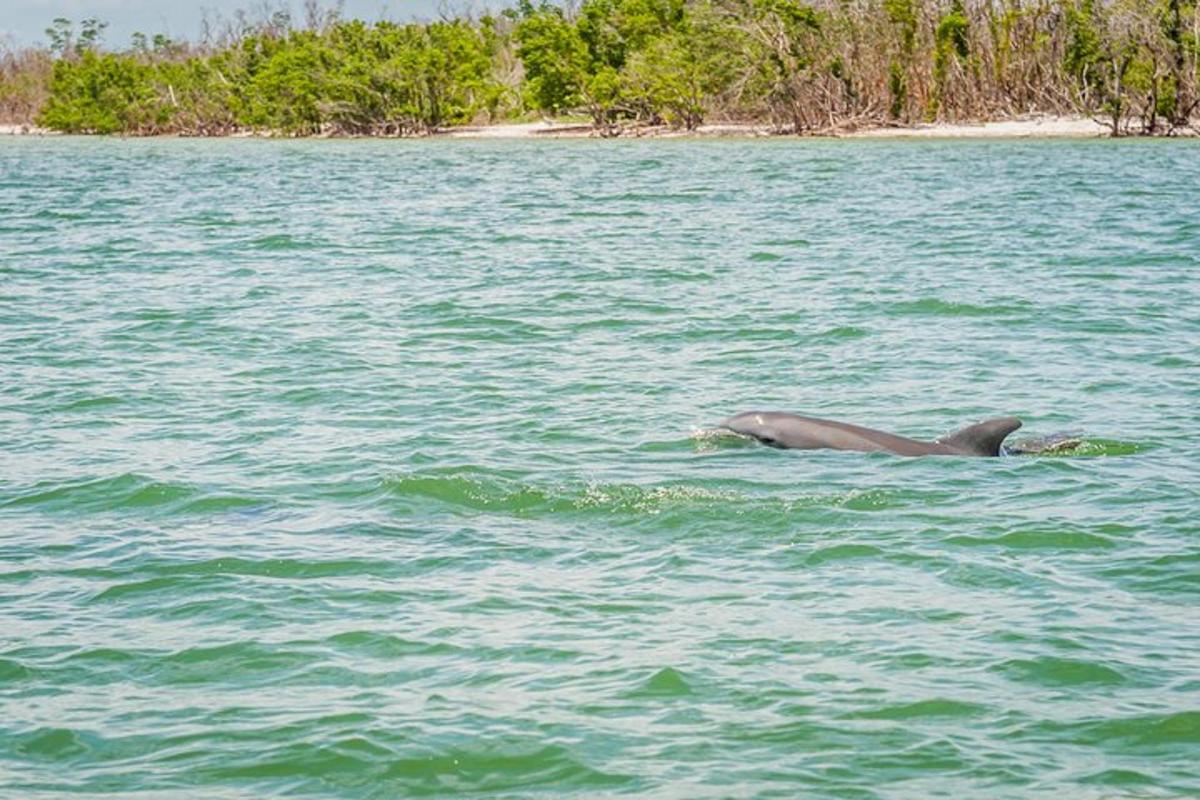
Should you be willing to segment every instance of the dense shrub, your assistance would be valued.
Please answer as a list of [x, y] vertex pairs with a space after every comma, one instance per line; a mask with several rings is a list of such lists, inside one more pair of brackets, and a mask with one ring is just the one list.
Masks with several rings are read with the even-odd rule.
[[243, 128], [298, 135], [321, 133], [404, 135], [525, 114], [587, 113], [602, 132], [617, 132], [624, 123], [663, 123], [691, 129], [714, 117], [764, 121], [794, 132], [900, 120], [981, 119], [1033, 112], [1094, 114], [1107, 120], [1113, 132], [1170, 132], [1190, 124], [1197, 112], [1197, 0], [612, 0], [584, 0], [571, 12], [555, 2], [524, 0], [500, 15], [407, 24], [342, 21], [332, 14], [310, 14], [310, 24], [296, 29], [286, 13], [234, 29], [200, 47], [137, 35], [128, 51], [101, 51], [102, 22], [87, 19], [78, 35], [67, 20], [54, 21], [50, 50], [0, 54], [0, 114], [70, 132], [220, 134]]

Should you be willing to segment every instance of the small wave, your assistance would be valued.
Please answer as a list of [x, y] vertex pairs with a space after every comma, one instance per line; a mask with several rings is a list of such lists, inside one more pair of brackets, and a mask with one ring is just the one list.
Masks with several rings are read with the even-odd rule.
[[432, 321], [420, 338], [425, 341], [432, 340], [443, 340], [516, 343], [521, 342], [540, 342], [552, 338], [553, 334], [549, 329], [537, 324], [514, 319], [468, 313], [460, 311], [456, 317]]
[[972, 317], [1001, 316], [1016, 316], [1034, 313], [1035, 309], [1030, 303], [1019, 301], [986, 305], [977, 305], [969, 303], [943, 300], [938, 298], [924, 298], [919, 300], [892, 304], [888, 310], [892, 313], [901, 315], [924, 316]]
[[451, 794], [482, 794], [504, 792], [529, 791], [544, 788], [558, 794], [573, 787], [586, 786], [591, 791], [619, 786], [630, 781], [630, 777], [598, 770], [573, 757], [565, 747], [558, 745], [536, 745], [526, 746], [503, 744], [493, 747], [456, 748], [439, 756], [435, 754], [419, 758], [402, 758], [393, 760], [384, 775], [385, 779], [398, 780], [413, 789], [422, 786]]
[[807, 247], [811, 245], [810, 240], [799, 238], [790, 238], [788, 239], [774, 239], [763, 242], [763, 244], [773, 247]]
[[391, 496], [404, 499], [429, 499], [449, 506], [477, 510], [501, 510], [515, 513], [568, 507], [545, 491], [498, 476], [482, 476], [471, 471], [459, 472], [410, 475], [385, 479], [382, 483], [383, 492]]
[[196, 492], [195, 488], [185, 484], [157, 481], [148, 477], [132, 473], [126, 473], [113, 477], [56, 485], [35, 490], [0, 503], [0, 507], [11, 506], [36, 507], [43, 510], [66, 511], [105, 511], [146, 508], [169, 505], [192, 497]]
[[887, 705], [848, 713], [843, 716], [849, 719], [894, 720], [898, 721], [927, 718], [958, 718], [978, 716], [986, 712], [988, 707], [974, 703], [942, 698], [934, 698], [908, 703]]
[[460, 652], [462, 648], [443, 642], [426, 642], [402, 638], [397, 636], [369, 631], [349, 631], [334, 635], [325, 640], [323, 644], [342, 652], [386, 660], [412, 655], [439, 656], [450, 656]]
[[89, 210], [73, 210], [69, 211], [60, 209], [46, 208], [38, 211], [29, 216], [34, 219], [41, 219], [64, 220], [66, 221], [87, 219], [90, 215]]
[[272, 252], [279, 252], [294, 251], [318, 248], [322, 244], [286, 234], [275, 234], [254, 239], [250, 242], [250, 246], [256, 249]]
[[68, 413], [97, 410], [119, 405], [125, 402], [122, 398], [111, 395], [99, 395], [86, 397], [74, 400], [61, 407], [58, 411]]
[[588, 209], [580, 211], [571, 211], [566, 214], [567, 218], [580, 219], [632, 218], [651, 216], [648, 212], [638, 209], [601, 210], [597, 209]]
[[699, 444], [717, 443], [738, 444], [747, 444], [754, 443], [753, 438], [725, 428], [715, 427], [713, 428], [698, 428], [693, 430], [689, 441]]
[[1045, 686], [1118, 685], [1126, 683], [1126, 678], [1120, 671], [1099, 662], [1053, 657], [1042, 657], [1034, 659], [1015, 659], [1007, 661], [992, 668], [1018, 682], [1036, 684]]
[[294, 726], [278, 733], [276, 745], [253, 752], [227, 752], [219, 759], [207, 759], [197, 773], [207, 782], [286, 779], [289, 792], [329, 792], [331, 788], [358, 795], [368, 783], [374, 793], [399, 796], [525, 795], [532, 792], [558, 794], [582, 786], [592, 792], [619, 787], [633, 779], [628, 776], [600, 771], [587, 765], [561, 745], [505, 740], [421, 752], [394, 736], [370, 729], [333, 737], [323, 736], [320, 743], [306, 739], [307, 727]]
[[223, 557], [201, 561], [163, 564], [147, 567], [146, 571], [161, 575], [177, 576], [182, 575], [229, 575], [265, 577], [287, 579], [321, 578], [325, 577], [384, 574], [387, 566], [376, 560], [347, 558], [320, 560], [310, 560], [290, 558], [273, 558], [261, 560], [252, 560], [230, 557]]
[[816, 549], [806, 557], [805, 563], [811, 566], [817, 566], [839, 561], [865, 559], [882, 557], [886, 554], [881, 548], [870, 545], [848, 543], [828, 546]]
[[26, 666], [17, 660], [6, 658], [0, 658], [0, 684], [12, 686], [17, 683], [35, 678], [38, 675], [36, 671]]
[[270, 508], [272, 503], [262, 498], [206, 489], [192, 484], [158, 480], [135, 473], [125, 473], [112, 477], [35, 487], [30, 491], [0, 502], [0, 507], [24, 507], [53, 512], [86, 513], [147, 510], [184, 515], [207, 515]]
[[59, 761], [83, 755], [91, 748], [83, 735], [71, 729], [54, 727], [50, 728], [39, 728], [27, 733], [12, 737], [9, 743], [15, 753], [30, 759]]
[[324, 657], [319, 652], [280, 645], [241, 641], [222, 645], [190, 647], [165, 656], [157, 657], [141, 667], [147, 674], [167, 685], [217, 683], [228, 680], [243, 685], [263, 680], [273, 683], [324, 662]]
[[693, 693], [693, 688], [683, 673], [672, 667], [665, 667], [655, 672], [647, 678], [633, 691], [629, 693], [627, 697], [680, 697], [689, 695]]
[[811, 508], [841, 509], [854, 512], [875, 512], [931, 502], [929, 496], [879, 489], [851, 489], [842, 491], [781, 496], [773, 492], [757, 493], [750, 487], [743, 489], [694, 484], [664, 484], [650, 485], [589, 482], [581, 484], [535, 484], [516, 476], [471, 468], [432, 471], [384, 478], [373, 494], [377, 501], [399, 500], [406, 504], [427, 502], [456, 513], [501, 512], [524, 518], [565, 515], [608, 516], [636, 519], [668, 516], [681, 519], [727, 518], [754, 515], [783, 519], [794, 513]]
[[1150, 448], [1141, 443], [1076, 436], [1064, 436], [1055, 434], [1044, 437], [1032, 437], [1019, 440], [1005, 448], [1005, 454], [1024, 457], [1054, 458], [1098, 457], [1135, 455]]
[[174, 220], [175, 224], [185, 225], [203, 228], [224, 228], [237, 226], [238, 222], [232, 214], [213, 211], [179, 217]]
[[608, 206], [614, 203], [627, 202], [648, 202], [658, 208], [675, 203], [697, 204], [707, 201], [708, 197], [704, 193], [668, 192], [655, 192], [651, 193], [633, 192], [624, 192], [619, 194], [597, 195], [584, 196], [580, 199], [602, 206]]
[[862, 328], [854, 326], [840, 326], [828, 329], [812, 337], [815, 341], [844, 341], [860, 339], [868, 336], [869, 332]]
[[398, 497], [431, 499], [450, 506], [479, 511], [503, 511], [521, 516], [578, 512], [636, 515], [656, 515], [668, 510], [734, 502], [746, 499], [734, 493], [690, 485], [641, 486], [637, 485], [589, 483], [574, 489], [568, 486], [538, 486], [498, 475], [483, 475], [473, 471], [410, 476], [388, 479], [384, 485], [388, 494]]
[[141, 656], [134, 651], [105, 647], [95, 647], [76, 650], [63, 658], [62, 662], [68, 664], [76, 664], [80, 663], [88, 665], [89, 669], [99, 665], [122, 665], [138, 660]]
[[241, 512], [246, 515], [251, 512], [264, 511], [273, 507], [274, 503], [265, 501], [261, 498], [216, 492], [199, 496], [182, 503], [176, 509], [178, 513], [189, 515], [201, 515], [222, 514], [230, 512]]
[[101, 591], [95, 596], [94, 601], [101, 602], [122, 599], [131, 596], [164, 592], [173, 592], [186, 586], [180, 579], [172, 577], [160, 577], [151, 579], [116, 584]]
[[279, 580], [309, 580], [327, 578], [348, 578], [388, 574], [391, 568], [381, 562], [358, 559], [332, 559], [321, 561], [280, 558], [274, 558], [257, 561], [235, 558], [219, 558], [202, 561], [144, 565], [134, 574], [107, 574], [93, 576], [104, 585], [90, 598], [89, 603], [100, 604], [114, 603], [151, 604], [159, 613], [182, 618], [215, 612], [219, 615], [232, 613], [232, 609], [213, 602], [212, 598], [227, 592], [237, 592], [239, 578], [263, 578]]
[[1150, 445], [1142, 443], [1102, 439], [1085, 439], [1080, 444], [1077, 450], [1073, 455], [1098, 457], [1105, 456], [1123, 456], [1134, 455], [1151, 449]]
[[965, 535], [952, 536], [944, 540], [947, 544], [966, 547], [997, 547], [1014, 550], [1096, 550], [1111, 549], [1118, 546], [1118, 542], [1106, 536], [1082, 530], [1049, 528], [1042, 530], [1020, 530], [993, 537]]
[[1191, 748], [1200, 743], [1200, 711], [1181, 711], [1170, 713], [1155, 713], [1103, 719], [1087, 719], [1068, 722], [1040, 721], [1027, 726], [1018, 732], [1017, 737], [1038, 741], [1064, 741], [1076, 745], [1109, 746], [1123, 750], [1129, 747], [1166, 747], [1176, 745]]

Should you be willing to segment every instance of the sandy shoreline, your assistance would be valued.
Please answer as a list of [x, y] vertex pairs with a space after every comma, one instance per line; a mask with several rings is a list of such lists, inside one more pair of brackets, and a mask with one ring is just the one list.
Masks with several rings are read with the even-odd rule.
[[18, 124], [0, 124], [0, 136], [13, 135], [57, 135], [56, 132], [35, 126]]
[[1110, 135], [1108, 127], [1090, 118], [1084, 117], [1032, 117], [1025, 119], [988, 121], [979, 123], [941, 124], [922, 124], [906, 127], [880, 127], [844, 134], [846, 138], [1036, 138], [1097, 137]]
[[[1032, 117], [1025, 119], [956, 124], [944, 123], [870, 128], [854, 131], [826, 134], [834, 138], [881, 139], [904, 138], [1046, 138], [1106, 136], [1109, 130], [1103, 125], [1087, 117]], [[559, 138], [583, 138], [599, 136], [589, 124], [541, 121], [529, 123], [511, 123], [446, 130], [440, 134], [452, 138], [493, 139]], [[771, 127], [763, 125], [731, 123], [705, 124], [691, 132], [663, 127], [633, 128], [621, 132], [621, 137], [664, 138], [760, 137], [777, 135]]]
[[[859, 130], [818, 134], [821, 138], [888, 139], [1087, 138], [1108, 136], [1108, 127], [1088, 117], [1035, 116], [1030, 118], [969, 123], [941, 123], [867, 128]], [[590, 124], [582, 122], [537, 121], [451, 128], [436, 132], [435, 138], [488, 139], [598, 138], [599, 134]], [[661, 126], [622, 129], [618, 138], [745, 138], [778, 136], [770, 126], [739, 123], [715, 123], [703, 125], [693, 132]], [[59, 135], [54, 131], [28, 125], [0, 124], [0, 135]], [[231, 137], [272, 138], [269, 133], [239, 132]], [[310, 137], [315, 138], [351, 138], [347, 137]], [[1196, 135], [1185, 131], [1180, 135]]]
[[[540, 121], [527, 123], [505, 123], [483, 126], [468, 126], [440, 131], [437, 135], [451, 138], [484, 139], [571, 138], [600, 138], [600, 133], [589, 123], [566, 123], [551, 121]], [[692, 132], [663, 126], [630, 127], [621, 129], [617, 138], [686, 138], [771, 136], [776, 134], [767, 126], [736, 123], [718, 123], [701, 126]]]

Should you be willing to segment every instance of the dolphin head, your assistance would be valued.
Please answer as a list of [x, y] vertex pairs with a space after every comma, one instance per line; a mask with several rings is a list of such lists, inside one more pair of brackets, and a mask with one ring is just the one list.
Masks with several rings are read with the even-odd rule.
[[772, 412], [763, 412], [751, 411], [732, 416], [720, 423], [719, 427], [729, 430], [740, 435], [751, 437], [766, 445], [774, 447], [784, 447], [778, 419], [779, 415]]

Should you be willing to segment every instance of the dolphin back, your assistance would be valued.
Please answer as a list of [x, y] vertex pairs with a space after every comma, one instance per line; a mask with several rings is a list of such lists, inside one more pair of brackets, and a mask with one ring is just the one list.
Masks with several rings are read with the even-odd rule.
[[1002, 442], [1008, 435], [1022, 426], [1021, 421], [1014, 417], [1002, 417], [990, 419], [965, 427], [958, 431], [938, 439], [937, 443], [949, 447], [966, 455], [990, 457], [998, 456]]

